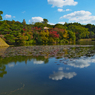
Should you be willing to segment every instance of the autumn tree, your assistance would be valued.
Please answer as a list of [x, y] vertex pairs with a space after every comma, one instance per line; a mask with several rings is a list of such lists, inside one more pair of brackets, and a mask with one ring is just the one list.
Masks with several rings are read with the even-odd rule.
[[48, 43], [49, 38], [48, 40], [49, 35], [49, 31], [47, 29], [46, 31], [42, 30], [40, 33], [41, 39], [42, 39], [42, 43], [46, 43], [44, 44]]
[[69, 37], [68, 32], [65, 28], [65, 30], [63, 34], [63, 38], [67, 39]]

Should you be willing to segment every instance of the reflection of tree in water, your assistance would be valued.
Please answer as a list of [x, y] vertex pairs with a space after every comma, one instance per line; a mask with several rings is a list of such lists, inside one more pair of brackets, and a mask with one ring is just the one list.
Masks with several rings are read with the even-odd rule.
[[0, 57], [0, 77], [3, 77], [5, 73], [6, 75], [7, 73], [7, 71], [5, 71], [6, 67], [5, 65], [7, 65], [2, 63], [2, 59]]
[[35, 59], [38, 61], [44, 61], [45, 64], [48, 63], [48, 58], [46, 58], [43, 56], [37, 56], [39, 57], [35, 56], [32, 58]]
[[65, 57], [72, 58], [77, 58], [82, 56], [86, 56], [89, 57], [95, 55], [95, 51], [94, 47], [75, 47], [67, 50], [68, 52], [69, 53], [65, 55]]
[[37, 56], [39, 57], [35, 56], [17, 56], [13, 57], [10, 57], [0, 58], [0, 63], [5, 64], [6, 66], [6, 64], [14, 62], [16, 65], [17, 62], [21, 62], [25, 61], [26, 65], [27, 63], [27, 61], [31, 61], [32, 59], [36, 59], [37, 61], [41, 61], [40, 60], [45, 62], [46, 64], [48, 62], [48, 58], [44, 58], [44, 56]]
[[43, 63], [48, 63], [48, 58], [46, 58], [43, 56], [16, 56], [14, 57], [9, 57], [1, 58], [0, 56], [0, 77], [3, 77], [5, 73], [6, 75], [7, 73], [8, 72], [4, 70], [6, 70], [6, 65], [8, 65], [10, 63], [14, 62], [16, 64], [17, 62], [21, 62], [20, 63], [24, 61], [26, 65], [27, 63], [27, 61], [31, 61], [32, 59], [36, 59], [37, 61], [41, 61], [40, 60], [45, 62]]
[[43, 61], [45, 64], [48, 63], [48, 59], [51, 57], [54, 57], [58, 59], [66, 57], [69, 58], [75, 58], [83, 56], [91, 56], [95, 55], [95, 47], [72, 47], [71, 49], [69, 45], [69, 47], [65, 46], [67, 47], [59, 46], [60, 47], [56, 46], [46, 46], [44, 47], [37, 46], [33, 47], [11, 47], [6, 49], [8, 50], [4, 51], [4, 55], [3, 53], [1, 58], [0, 56], [0, 77], [3, 77], [4, 74], [7, 74], [7, 71], [5, 71], [7, 63], [8, 64], [14, 62], [16, 64], [17, 62], [21, 62], [20, 63], [24, 61], [25, 61], [25, 64], [27, 64], [27, 61], [31, 61], [32, 59], [35, 60], [36, 58], [36, 61]]

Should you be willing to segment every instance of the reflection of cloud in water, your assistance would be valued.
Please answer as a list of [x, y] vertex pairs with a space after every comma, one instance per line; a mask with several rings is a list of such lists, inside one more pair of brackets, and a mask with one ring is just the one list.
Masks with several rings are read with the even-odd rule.
[[45, 61], [40, 61], [34, 60], [33, 63], [36, 64], [43, 64], [44, 62]]
[[75, 72], [64, 73], [63, 71], [57, 71], [59, 72], [54, 72], [54, 74], [53, 74], [48, 77], [53, 80], [62, 80], [64, 78], [70, 79], [77, 75]]
[[63, 70], [64, 68], [63, 67], [59, 67], [58, 70]]
[[13, 65], [15, 64], [8, 64], [8, 68], [9, 66], [10, 68], [15, 66]]
[[69, 70], [71, 68], [66, 68], [66, 70]]
[[95, 64], [95, 55], [94, 57], [90, 57], [82, 58], [82, 57], [79, 59], [75, 59], [71, 61], [69, 61], [71, 60], [67, 61], [67, 65], [74, 66], [72, 67], [82, 68], [90, 66], [91, 65], [89, 64], [94, 62]]

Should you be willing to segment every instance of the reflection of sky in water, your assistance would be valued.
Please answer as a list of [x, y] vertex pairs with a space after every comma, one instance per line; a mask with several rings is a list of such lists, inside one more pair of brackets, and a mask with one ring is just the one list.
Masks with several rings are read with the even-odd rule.
[[44, 61], [41, 61], [33, 60], [33, 63], [36, 64], [44, 64]]
[[78, 59], [74, 59], [70, 60], [72, 59], [63, 61], [64, 62], [68, 63], [67, 64], [67, 65], [79, 68], [84, 68], [90, 66], [91, 63], [95, 63], [95, 56], [91, 57], [82, 57]]
[[7, 65], [9, 66], [7, 67], [11, 68], [15, 66], [15, 64], [13, 63], [11, 63]]
[[[79, 68], [84, 68], [90, 66], [91, 63], [95, 63], [95, 56], [91, 57], [87, 57], [83, 56], [83, 57], [76, 59], [69, 59], [63, 60], [63, 63], [66, 63], [67, 65]], [[65, 72], [63, 71], [64, 69], [69, 70], [71, 69], [69, 67], [63, 68], [65, 67], [59, 67], [58, 70], [58, 72], [52, 72], [54, 73], [50, 75], [49, 78], [53, 80], [62, 80], [63, 78], [70, 79], [77, 75], [77, 73], [73, 72]]]
[[75, 72], [72, 72], [66, 73], [62, 71], [57, 71], [59, 72], [55, 72], [49, 76], [50, 79], [55, 80], [62, 80], [63, 78], [70, 79], [77, 75]]
[[[66, 68], [60, 67], [57, 69], [60, 71], [56, 72], [52, 72], [54, 73], [50, 75], [49, 78], [53, 80], [58, 80], [56, 81], [60, 80], [64, 79], [62, 78], [70, 79], [77, 75], [75, 72], [67, 72], [69, 73], [61, 71]], [[69, 68], [68, 67], [68, 69], [69, 69]]]
[[[61, 55], [60, 53], [58, 54], [59, 58], [51, 57], [50, 56], [47, 58], [47, 56], [41, 57], [42, 58], [36, 56], [27, 58], [29, 57], [28, 56], [26, 57], [21, 56], [21, 57], [8, 58], [6, 60], [8, 64], [4, 64], [5, 60], [1, 65], [2, 70], [4, 70], [4, 71], [0, 73], [2, 74], [1, 77], [2, 77], [0, 83], [0, 95], [1, 95], [2, 92], [7, 92], [7, 94], [6, 95], [11, 91], [15, 91], [12, 95], [20, 94], [23, 95], [52, 95], [78, 95], [76, 94], [83, 95], [95, 95], [95, 76], [93, 73], [95, 70], [95, 64], [91, 64], [91, 63], [95, 63], [95, 56], [91, 57], [87, 57], [89, 54], [86, 57], [84, 53], [84, 56], [79, 58], [78, 56], [73, 56], [73, 53], [70, 58], [71, 59], [67, 58], [70, 56], [68, 55], [60, 57]], [[20, 90], [17, 91], [16, 89], [23, 87], [23, 84], [25, 84], [25, 85], [24, 89]], [[48, 60], [46, 65], [45, 63], [45, 58], [49, 59]], [[4, 67], [7, 66], [6, 68]], [[28, 64], [25, 64], [26, 63]]]

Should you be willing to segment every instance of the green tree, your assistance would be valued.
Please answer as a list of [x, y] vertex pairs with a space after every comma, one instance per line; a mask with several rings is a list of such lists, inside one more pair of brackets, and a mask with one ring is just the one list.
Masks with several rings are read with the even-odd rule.
[[14, 35], [10, 34], [6, 34], [5, 37], [7, 43], [10, 44], [15, 44], [15, 39]]
[[9, 34], [11, 30], [10, 29], [10, 25], [6, 22], [8, 21], [4, 21], [2, 24], [1, 26], [0, 24], [0, 30], [1, 34], [6, 35], [4, 34]]
[[42, 22], [46, 27], [48, 23], [48, 20], [47, 19], [43, 19], [43, 22]]
[[2, 18], [1, 14], [3, 14], [3, 11], [0, 11], [0, 20], [2, 20]]
[[34, 43], [39, 44], [43, 43], [42, 42], [41, 35], [40, 37], [39, 32], [34, 32], [33, 35]]
[[63, 25], [61, 24], [56, 24], [54, 27], [54, 28], [65, 29]]
[[[90, 32], [88, 31], [88, 28], [83, 27], [82, 25], [79, 25], [79, 24], [76, 25], [75, 23], [74, 24], [71, 24], [68, 26], [68, 30], [72, 30], [73, 32], [75, 32], [76, 35], [76, 40], [82, 39], [81, 38], [86, 38], [87, 36], [89, 36]], [[75, 25], [74, 24], [75, 24]]]
[[35, 27], [42, 28], [44, 27], [44, 24], [40, 22], [36, 22], [34, 25]]
[[68, 31], [68, 36], [69, 34], [68, 40], [72, 42], [75, 42], [76, 41], [76, 37], [74, 32], [70, 31]]
[[24, 18], [22, 23], [25, 27], [26, 23], [26, 22]]

